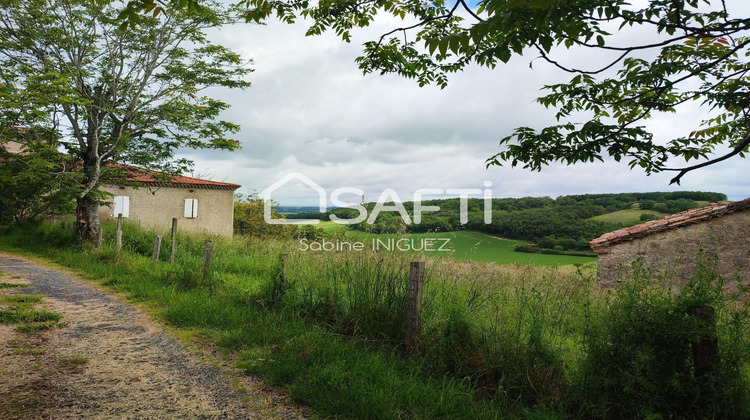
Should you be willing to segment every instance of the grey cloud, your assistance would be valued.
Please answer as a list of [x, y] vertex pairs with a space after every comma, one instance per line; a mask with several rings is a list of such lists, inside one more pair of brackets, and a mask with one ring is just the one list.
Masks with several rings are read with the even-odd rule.
[[[304, 26], [271, 23], [267, 26], [240, 25], [214, 34], [215, 40], [240, 52], [243, 56], [254, 59], [255, 72], [249, 77], [254, 86], [243, 92], [216, 90], [210, 92], [233, 105], [223, 117], [242, 125], [242, 131], [234, 137], [242, 141], [243, 149], [237, 152], [191, 151], [188, 156], [196, 161], [196, 170], [215, 172], [215, 178], [243, 184], [246, 189], [263, 189], [290, 172], [301, 172], [329, 190], [347, 185], [363, 189], [368, 200], [375, 200], [385, 187], [397, 190], [402, 199], [409, 199], [417, 188], [481, 188], [484, 180], [492, 180], [494, 196], [557, 196], [565, 194], [678, 189], [667, 184], [672, 174], [666, 173], [648, 177], [638, 170], [630, 171], [626, 164], [611, 162], [573, 166], [553, 165], [540, 173], [506, 167], [485, 169], [484, 160], [498, 151], [498, 141], [518, 126], [540, 127], [554, 123], [554, 113], [533, 102], [543, 85], [563, 81], [570, 77], [539, 61], [532, 70], [527, 66], [534, 56], [517, 58], [494, 70], [473, 67], [453, 76], [447, 89], [419, 88], [414, 81], [394, 76], [362, 75], [354, 62], [364, 40], [383, 31], [388, 25], [370, 27], [350, 44], [342, 43], [333, 36], [304, 37]], [[681, 189], [722, 191], [737, 199], [750, 195], [744, 161], [735, 161], [686, 176]], [[679, 129], [700, 119], [701, 110], [693, 109], [681, 114], [656, 117], [649, 123], [659, 138], [671, 138]], [[295, 204], [316, 204], [314, 196], [292, 188], [278, 196]], [[565, 56], [567, 62], [586, 63], [588, 58], [578, 51]]]

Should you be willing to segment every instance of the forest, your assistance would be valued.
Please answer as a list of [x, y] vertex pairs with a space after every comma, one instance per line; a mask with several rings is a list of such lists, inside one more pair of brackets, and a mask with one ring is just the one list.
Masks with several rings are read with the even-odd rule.
[[[465, 229], [479, 231], [510, 239], [527, 241], [540, 249], [573, 250], [585, 249], [589, 241], [605, 233], [634, 223], [594, 220], [595, 216], [631, 209], [652, 211], [641, 215], [640, 221], [645, 221], [716, 202], [728, 200], [724, 193], [691, 191], [655, 192], [569, 195], [555, 198], [547, 197], [500, 198], [492, 199], [492, 219], [488, 225], [484, 220], [484, 199], [466, 199], [468, 221], [463, 225], [460, 220], [461, 199], [457, 198], [424, 201], [421, 206], [438, 206], [439, 210], [430, 212], [422, 211], [422, 222], [406, 224], [397, 211], [384, 211], [379, 213], [374, 223], [361, 222], [350, 226], [354, 229], [374, 233], [404, 233], [456, 231]], [[287, 218], [312, 218], [328, 221], [333, 214], [342, 219], [352, 219], [358, 216], [358, 210], [351, 208], [339, 208], [323, 213], [306, 213], [288, 214]], [[403, 202], [403, 206], [412, 218], [414, 214], [414, 202]], [[377, 203], [365, 203], [364, 207], [371, 213]]]

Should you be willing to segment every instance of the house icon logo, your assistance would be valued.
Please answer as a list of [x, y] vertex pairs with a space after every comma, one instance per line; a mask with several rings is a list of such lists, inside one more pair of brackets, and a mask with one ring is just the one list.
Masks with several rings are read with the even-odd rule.
[[303, 174], [296, 172], [292, 172], [274, 183], [262, 191], [259, 196], [264, 200], [264, 219], [267, 224], [290, 224], [301, 223], [316, 224], [321, 221], [318, 219], [272, 219], [272, 213], [273, 203], [272, 196], [273, 192], [278, 190], [288, 183], [294, 181], [300, 181], [314, 190], [318, 194], [319, 202], [319, 211], [324, 214], [327, 210], [327, 193], [321, 186]]

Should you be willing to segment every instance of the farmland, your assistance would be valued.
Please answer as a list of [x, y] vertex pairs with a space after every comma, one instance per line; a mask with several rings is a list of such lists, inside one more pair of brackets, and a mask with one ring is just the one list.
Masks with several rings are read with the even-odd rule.
[[651, 210], [625, 209], [592, 217], [591, 220], [628, 225], [636, 224], [641, 222], [641, 216], [644, 214], [651, 215], [655, 218], [660, 218], [666, 216], [667, 214]]
[[428, 252], [430, 256], [442, 258], [453, 258], [459, 260], [466, 260], [507, 264], [528, 264], [544, 266], [592, 263], [596, 261], [596, 257], [592, 255], [591, 257], [515, 252], [515, 246], [526, 245], [526, 241], [510, 240], [496, 237], [482, 232], [470, 231], [461, 231], [437, 233], [411, 233], [400, 235], [375, 234], [349, 229], [345, 226], [329, 221], [324, 221], [314, 226], [329, 233], [345, 231], [347, 237], [366, 242], [369, 246], [376, 240], [384, 242], [390, 239], [399, 239], [404, 238], [417, 243], [426, 238], [435, 238], [447, 240], [445, 250]]

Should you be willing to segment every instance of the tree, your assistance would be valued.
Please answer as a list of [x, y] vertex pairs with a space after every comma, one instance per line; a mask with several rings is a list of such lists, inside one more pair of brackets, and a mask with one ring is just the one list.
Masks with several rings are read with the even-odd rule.
[[[255, 192], [248, 195], [238, 194], [235, 195], [233, 228], [235, 233], [244, 235], [262, 237], [274, 237], [283, 236], [287, 225], [279, 225], [266, 223], [264, 218], [265, 200], [259, 198]], [[272, 218], [285, 218], [276, 212], [277, 208], [274, 202], [271, 212]]]
[[[464, 0], [324, 0], [314, 3], [307, 0], [243, 0], [248, 21], [261, 22], [274, 14], [290, 24], [300, 17], [312, 19], [307, 35], [316, 35], [330, 29], [347, 42], [353, 29], [370, 25], [380, 12], [405, 19], [406, 23], [365, 44], [363, 55], [356, 60], [364, 72], [396, 73], [417, 80], [420, 85], [433, 83], [445, 87], [448, 73], [460, 71], [472, 63], [490, 67], [507, 62], [515, 55], [533, 53], [550, 64], [573, 75], [569, 82], [547, 86], [547, 94], [537, 99], [542, 106], [556, 108], [559, 123], [539, 130], [522, 126], [500, 141], [504, 149], [487, 160], [487, 166], [507, 164], [537, 170], [553, 162], [574, 163], [601, 160], [608, 155], [618, 161], [628, 159], [630, 167], [641, 166], [646, 172], [677, 171], [671, 183], [678, 183], [686, 173], [746, 153], [750, 142], [748, 56], [750, 18], [730, 16], [724, 1], [692, 0], [650, 0], [642, 7], [632, 5], [626, 0], [480, 0], [474, 9]], [[672, 113], [689, 104], [700, 104], [710, 111], [708, 118], [669, 139], [657, 139], [643, 123], [657, 113]], [[589, 69], [565, 63], [558, 57], [565, 48], [591, 50], [593, 66]], [[633, 27], [651, 36], [647, 41], [621, 44], [619, 33]], [[673, 166], [675, 159], [687, 162], [684, 166]]]
[[[17, 224], [43, 217], [69, 213], [72, 209], [73, 189], [78, 177], [76, 173], [71, 171], [67, 156], [58, 151], [48, 132], [41, 132], [34, 130], [22, 130], [17, 127], [0, 131], [0, 225], [11, 223]], [[13, 153], [5, 149], [12, 141], [21, 149]]]
[[156, 16], [142, 16], [125, 27], [118, 18], [126, 6], [116, 2], [99, 4], [86, 0], [0, 0], [0, 101], [4, 105], [0, 119], [1, 128], [16, 127], [32, 130], [44, 130], [54, 136], [56, 143], [70, 158], [72, 166], [80, 176], [74, 188], [76, 200], [76, 236], [79, 241], [94, 241], [99, 233], [98, 207], [104, 196], [98, 186], [123, 176], [121, 162], [178, 173], [189, 167], [192, 162], [174, 157], [179, 147], [235, 150], [240, 143], [225, 137], [239, 129], [237, 125], [219, 119], [219, 114], [229, 106], [224, 102], [202, 95], [201, 91], [212, 86], [244, 88], [250, 85], [244, 78], [251, 71], [236, 53], [208, 41], [205, 30], [225, 24], [231, 15], [217, 3], [206, 3], [209, 7], [187, 9], [172, 14], [164, 12]]

